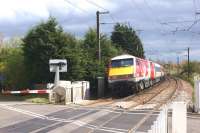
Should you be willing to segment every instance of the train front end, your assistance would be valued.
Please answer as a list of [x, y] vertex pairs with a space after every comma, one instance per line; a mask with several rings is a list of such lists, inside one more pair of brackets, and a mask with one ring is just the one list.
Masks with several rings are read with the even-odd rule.
[[119, 56], [112, 58], [109, 66], [108, 73], [108, 78], [109, 88], [111, 88], [113, 97], [114, 95], [119, 96], [123, 96], [131, 93], [132, 91], [131, 87], [133, 87], [133, 85], [135, 82], [134, 74], [135, 72], [135, 57], [130, 55], [123, 55]]

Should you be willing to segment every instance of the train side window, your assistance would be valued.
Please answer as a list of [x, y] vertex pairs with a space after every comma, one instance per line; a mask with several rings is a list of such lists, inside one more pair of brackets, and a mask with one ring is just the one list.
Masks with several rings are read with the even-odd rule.
[[140, 63], [138, 59], [136, 61], [136, 65], [138, 65], [139, 67]]

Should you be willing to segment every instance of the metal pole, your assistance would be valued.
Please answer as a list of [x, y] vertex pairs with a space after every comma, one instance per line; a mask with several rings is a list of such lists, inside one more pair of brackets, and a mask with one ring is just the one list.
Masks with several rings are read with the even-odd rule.
[[59, 84], [60, 77], [59, 74], [59, 66], [56, 66], [56, 71], [55, 75], [54, 86], [58, 86]]
[[100, 25], [99, 20], [99, 11], [97, 11], [96, 14], [97, 30], [96, 33], [97, 33], [97, 37], [98, 47], [98, 59], [100, 64], [101, 58], [101, 52], [100, 39], [100, 32], [99, 34], [100, 30], [99, 32]]
[[100, 14], [108, 14], [109, 12], [108, 11], [104, 12], [101, 12], [97, 11], [96, 14], [96, 19], [97, 27], [97, 32], [96, 30], [97, 34], [98, 50], [98, 58], [100, 64], [101, 61], [101, 50], [100, 37]]
[[189, 52], [190, 48], [188, 46], [188, 78], [189, 80], [190, 68], [190, 62], [189, 59], [190, 61], [189, 56]]
[[180, 60], [179, 62], [179, 56], [177, 56], [177, 74], [179, 74], [179, 68], [180, 62], [179, 64]]

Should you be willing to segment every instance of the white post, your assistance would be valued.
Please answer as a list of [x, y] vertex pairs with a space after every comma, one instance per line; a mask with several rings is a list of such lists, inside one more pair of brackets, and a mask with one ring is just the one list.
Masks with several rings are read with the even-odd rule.
[[161, 123], [162, 121], [161, 128], [161, 132], [163, 133], [167, 133], [166, 130], [166, 117], [167, 113], [166, 115], [165, 110], [164, 108], [161, 113], [162, 114], [162, 118]]
[[159, 113], [159, 115], [157, 119], [157, 133], [160, 133], [160, 123], [161, 125], [160, 121], [161, 123], [160, 117], [161, 117]]
[[174, 102], [172, 106], [172, 133], [186, 133], [187, 131], [187, 118], [186, 103], [184, 102]]
[[151, 129], [147, 131], [149, 132], [147, 133], [153, 133]]
[[54, 87], [59, 85], [60, 76], [59, 75], [59, 66], [56, 66], [55, 78], [54, 83]]
[[157, 123], [159, 122], [155, 121], [154, 124], [154, 131], [153, 129], [154, 133], [157, 133]]
[[158, 117], [158, 133], [161, 133], [162, 123], [162, 116], [161, 111]]
[[200, 109], [200, 80], [196, 80], [195, 83], [195, 112], [199, 113]]
[[163, 133], [167, 133], [168, 129], [167, 130], [168, 126], [168, 109], [166, 105], [163, 110], [163, 118], [164, 116], [163, 121], [163, 126], [162, 131]]
[[52, 99], [53, 91], [50, 91], [48, 95], [49, 95], [48, 99], [49, 97], [49, 103], [52, 103]]

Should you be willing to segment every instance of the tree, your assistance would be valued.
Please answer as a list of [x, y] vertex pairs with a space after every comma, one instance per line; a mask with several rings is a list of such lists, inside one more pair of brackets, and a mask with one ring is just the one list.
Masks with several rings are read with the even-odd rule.
[[127, 53], [138, 57], [145, 58], [143, 47], [143, 46], [140, 39], [139, 38], [136, 34], [136, 33], [132, 27], [122, 24], [117, 23], [114, 27], [114, 31], [112, 32], [111, 39], [112, 41], [116, 46], [117, 47], [122, 49], [124, 53]]
[[9, 39], [4, 41], [3, 43], [3, 47], [12, 48], [17, 48], [23, 46], [21, 45], [22, 43], [22, 38], [16, 36], [14, 37], [13, 37]]
[[81, 57], [82, 59], [80, 47], [75, 38], [75, 37], [70, 34], [64, 33], [62, 28], [58, 26], [58, 24], [55, 19], [55, 18], [50, 17], [48, 21], [40, 23], [30, 30], [23, 40], [24, 44], [23, 43], [23, 48], [25, 60], [26, 69], [28, 73], [30, 81], [31, 84], [36, 83], [45, 83], [49, 82], [53, 80], [54, 74], [50, 73], [49, 70], [49, 59], [67, 59], [68, 61], [68, 72], [62, 74], [62, 77], [69, 80], [73, 80], [82, 78], [84, 75], [84, 71], [81, 67]]
[[[98, 57], [98, 45], [96, 37], [96, 33], [95, 29], [90, 28], [88, 32], [86, 33], [84, 38], [83, 45], [82, 45], [84, 50], [85, 56], [86, 59], [88, 63], [92, 63], [93, 65], [96, 64], [96, 66], [102, 66], [103, 69], [102, 70], [100, 69], [101, 72], [100, 72], [98, 76], [102, 76], [105, 74], [103, 74], [105, 70], [105, 66], [107, 66], [109, 62], [110, 58], [116, 56], [118, 54], [120, 50], [119, 50], [114, 46], [113, 45], [107, 36], [103, 35], [101, 35], [101, 58], [102, 56], [101, 64], [99, 64]], [[93, 67], [96, 69], [99, 67]], [[91, 70], [87, 70], [88, 72]]]
[[18, 89], [27, 87], [27, 80], [26, 75], [27, 77], [25, 70], [24, 63], [23, 52], [21, 48], [9, 48], [5, 47], [7, 48], [2, 48], [0, 51], [0, 69], [0, 73], [4, 80], [3, 79], [3, 83], [2, 81], [4, 87], [7, 88], [14, 90], [17, 88]]
[[90, 28], [88, 32], [85, 34], [83, 42], [82, 47], [84, 51], [84, 55], [85, 61], [86, 63], [84, 67], [86, 68], [86, 74], [85, 79], [90, 81], [92, 87], [95, 87], [95, 81], [98, 76], [105, 76], [106, 69], [108, 65], [110, 59], [118, 54], [120, 50], [118, 49], [114, 46], [113, 45], [107, 36], [103, 35], [101, 35], [101, 54], [102, 58], [101, 63], [99, 63], [98, 56], [98, 45], [96, 35], [96, 30], [91, 28]]

